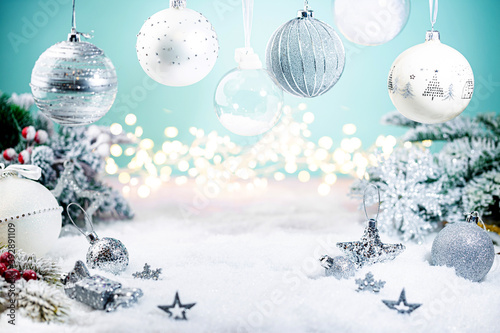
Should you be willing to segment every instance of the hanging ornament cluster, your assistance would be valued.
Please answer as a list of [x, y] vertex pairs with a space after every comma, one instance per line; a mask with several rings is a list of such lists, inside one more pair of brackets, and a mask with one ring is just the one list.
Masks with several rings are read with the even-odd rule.
[[47, 49], [38, 59], [33, 69], [31, 79], [31, 87], [35, 102], [41, 112], [57, 123], [69, 126], [87, 125], [98, 120], [106, 114], [113, 104], [117, 91], [117, 78], [115, 69], [110, 59], [106, 57], [103, 51], [91, 43], [80, 41], [80, 36], [91, 37], [76, 30], [75, 17], [75, 0], [73, 0], [73, 15], [72, 28], [67, 41], [60, 42]]
[[339, 30], [348, 40], [357, 44], [371, 46], [380, 45], [388, 42], [395, 38], [404, 28], [408, 20], [410, 12], [410, 0], [405, 0], [332, 0], [333, 14], [335, 22]]
[[437, 14], [437, 0], [434, 0], [434, 11], [432, 6], [433, 0], [431, 0], [431, 16], [432, 30], [427, 32], [425, 43], [414, 46], [400, 54], [394, 62], [391, 67], [388, 79], [388, 87], [389, 95], [396, 109], [406, 117], [414, 121], [427, 124], [442, 123], [454, 118], [463, 112], [470, 102], [474, 91], [474, 78], [472, 69], [466, 58], [458, 51], [440, 42], [440, 33], [433, 29]]
[[[127, 268], [129, 261], [129, 255], [127, 250], [123, 243], [117, 239], [105, 237], [101, 239], [97, 235], [94, 230], [91, 216], [80, 206], [74, 203], [70, 203], [67, 208], [67, 213], [70, 220], [77, 229], [84, 235], [85, 235], [90, 244], [86, 257], [86, 261], [90, 268], [103, 270], [115, 274], [119, 274]], [[71, 216], [69, 209], [73, 204], [82, 210], [85, 220], [86, 230], [83, 230], [76, 225]]]
[[170, 8], [158, 12], [146, 20], [137, 37], [136, 48], [138, 59], [143, 69], [153, 80], [168, 86], [186, 86], [191, 85], [201, 80], [209, 74], [216, 62], [219, 50], [217, 35], [213, 27], [206, 17], [199, 13], [186, 7], [186, 0], [170, 0]]
[[478, 221], [484, 224], [479, 216], [478, 212], [473, 212], [467, 216], [466, 222], [450, 223], [445, 226], [436, 237], [433, 243], [431, 253], [432, 264], [439, 266], [443, 266], [454, 267], [457, 275], [476, 282], [482, 280], [490, 270], [495, 260], [495, 255], [493, 243], [487, 232], [477, 225]]
[[327, 24], [314, 18], [306, 0], [304, 10], [298, 11], [298, 17], [287, 22], [276, 30], [268, 43], [266, 54], [267, 66], [283, 89], [290, 94], [301, 97], [315, 97], [323, 94], [330, 90], [337, 82], [343, 73], [345, 61], [345, 52], [342, 42], [333, 28]]
[[283, 103], [283, 92], [269, 72], [263, 68], [260, 59], [250, 46], [250, 41], [253, 11], [253, 0], [244, 0], [243, 5], [245, 40], [245, 48], [236, 50], [235, 58], [239, 67], [229, 71], [220, 81], [215, 91], [214, 102], [216, 113], [222, 125], [231, 132], [244, 136], [253, 136], [263, 134], [272, 128], [281, 118]]
[[2, 198], [0, 205], [0, 244], [11, 245], [16, 249], [21, 249], [27, 253], [33, 253], [37, 256], [43, 256], [51, 247], [60, 235], [62, 219], [61, 214], [62, 209], [55, 198], [47, 188], [35, 181], [41, 177], [41, 168], [31, 165], [11, 165], [5, 168], [3, 164], [0, 164], [0, 191]]

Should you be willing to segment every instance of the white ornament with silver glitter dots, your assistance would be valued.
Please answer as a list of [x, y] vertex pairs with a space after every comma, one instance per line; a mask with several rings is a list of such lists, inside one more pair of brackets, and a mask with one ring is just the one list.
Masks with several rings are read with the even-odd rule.
[[191, 85], [201, 80], [210, 73], [216, 62], [218, 56], [219, 46], [216, 32], [208, 19], [201, 14], [186, 7], [186, 0], [171, 0], [169, 8], [156, 13], [146, 20], [137, 37], [136, 47], [138, 59], [143, 69], [151, 78], [160, 83], [169, 86], [186, 86]]

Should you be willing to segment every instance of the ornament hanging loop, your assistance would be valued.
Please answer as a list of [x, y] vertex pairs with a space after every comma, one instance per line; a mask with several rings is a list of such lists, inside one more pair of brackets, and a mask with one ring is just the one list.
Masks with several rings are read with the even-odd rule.
[[76, 5], [75, 7], [76, 0], [73, 0], [72, 11], [72, 25], [71, 32], [68, 36], [68, 41], [73, 42], [80, 42], [80, 36], [82, 36], [87, 39], [89, 39], [93, 38], [93, 34], [78, 32], [76, 29]]
[[487, 230], [484, 222], [481, 218], [478, 211], [472, 211], [474, 212], [464, 214], [466, 215], [466, 222], [471, 223], [478, 224], [479, 222], [482, 224], [482, 228], [485, 230]]
[[[365, 188], [363, 196], [363, 206], [366, 218], [368, 221], [368, 226], [376, 229], [378, 217], [379, 215], [381, 202], [380, 191], [379, 187], [373, 184], [370, 184]], [[366, 202], [366, 198], [367, 192], [370, 187], [376, 188], [378, 197], [378, 202], [377, 213], [375, 219], [373, 219], [369, 218], [367, 211]]]
[[[72, 223], [87, 239], [91, 244], [95, 242], [99, 239], [96, 233], [95, 233], [92, 220], [85, 210], [78, 204], [76, 203], [71, 203], [66, 207], [68, 217]], [[71, 216], [70, 212], [70, 208], [73, 204], [74, 205], [80, 209], [83, 212], [85, 220], [85, 230], [77, 226], [77, 225]]]
[[438, 0], [429, 0], [430, 17], [431, 27], [431, 31], [434, 31], [434, 25], [436, 22], [438, 11]]

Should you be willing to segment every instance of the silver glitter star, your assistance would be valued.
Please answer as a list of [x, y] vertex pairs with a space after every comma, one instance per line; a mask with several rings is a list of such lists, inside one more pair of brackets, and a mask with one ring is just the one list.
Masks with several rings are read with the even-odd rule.
[[153, 270], [150, 269], [151, 266], [146, 263], [145, 262], [144, 268], [142, 272], [137, 272], [132, 274], [134, 278], [147, 279], [157, 280], [159, 279], [159, 275], [162, 273], [162, 269], [160, 268]]
[[394, 259], [394, 258], [405, 250], [405, 246], [402, 244], [385, 244], [381, 242], [377, 226], [376, 220], [370, 219], [362, 237], [360, 241], [348, 242], [341, 242], [336, 245], [351, 259], [352, 259], [358, 268], [376, 263]]
[[403, 289], [398, 300], [396, 301], [382, 300], [383, 303], [388, 307], [397, 311], [401, 314], [409, 314], [421, 306], [423, 304], [411, 304], [407, 303], [405, 292], [405, 290]]
[[370, 272], [368, 272], [365, 277], [364, 279], [356, 279], [355, 281], [358, 286], [357, 291], [369, 291], [374, 293], [378, 293], [384, 286], [386, 282], [381, 280], [377, 281], [374, 280], [374, 275]]

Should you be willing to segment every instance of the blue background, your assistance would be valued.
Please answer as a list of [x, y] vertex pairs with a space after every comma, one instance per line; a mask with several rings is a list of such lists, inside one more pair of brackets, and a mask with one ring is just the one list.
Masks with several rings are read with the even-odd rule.
[[[168, 0], [133, 1], [129, 0], [78, 0], [77, 5], [77, 29], [84, 32], [94, 31], [93, 43], [105, 51], [116, 67], [119, 81], [118, 97], [110, 112], [101, 120], [100, 124], [123, 123], [127, 113], [135, 113], [138, 118], [137, 124], [144, 128], [144, 136], [153, 139], [158, 147], [165, 139], [163, 132], [166, 126], [176, 126], [179, 130], [179, 139], [187, 143], [193, 140], [187, 129], [193, 126], [209, 131], [216, 130], [221, 134], [230, 134], [219, 124], [213, 108], [213, 94], [219, 80], [228, 71], [235, 67], [234, 49], [244, 45], [241, 0], [188, 0], [188, 7], [204, 14], [212, 23], [218, 34], [220, 45], [219, 59], [213, 71], [202, 81], [192, 86], [181, 88], [166, 87], [158, 84], [153, 87], [137, 61], [135, 47], [136, 35], [147, 18], [156, 12], [168, 7]], [[285, 103], [293, 107], [304, 101], [315, 115], [315, 122], [310, 126], [313, 141], [325, 135], [334, 138], [334, 146], [338, 146], [342, 137], [342, 125], [353, 122], [359, 130], [356, 134], [363, 142], [364, 148], [368, 148], [380, 134], [400, 135], [404, 131], [379, 124], [381, 116], [394, 109], [387, 92], [386, 81], [389, 68], [397, 56], [406, 49], [424, 41], [425, 33], [430, 27], [428, 0], [413, 0], [409, 22], [402, 33], [389, 43], [373, 47], [358, 46], [341, 37], [345, 44], [347, 56], [345, 71], [337, 85], [328, 93], [315, 99], [300, 99], [285, 94]], [[9, 93], [29, 92], [30, 75], [35, 62], [41, 53], [52, 45], [67, 38], [71, 21], [71, 0], [66, 0], [1, 0], [0, 5], [0, 90]], [[497, 111], [500, 100], [500, 70], [499, 62], [500, 0], [440, 0], [436, 29], [441, 32], [441, 40], [461, 52], [469, 61], [474, 71], [476, 82], [476, 92], [464, 115], [471, 115], [487, 111]], [[301, 0], [255, 0], [252, 45], [263, 60], [268, 39], [277, 27], [294, 17], [303, 4]], [[317, 18], [334, 26], [331, 0], [313, 0], [309, 2]], [[23, 39], [16, 45], [10, 40], [14, 35]], [[124, 125], [126, 131], [134, 130]], [[237, 141], [243, 139], [232, 136]]]

